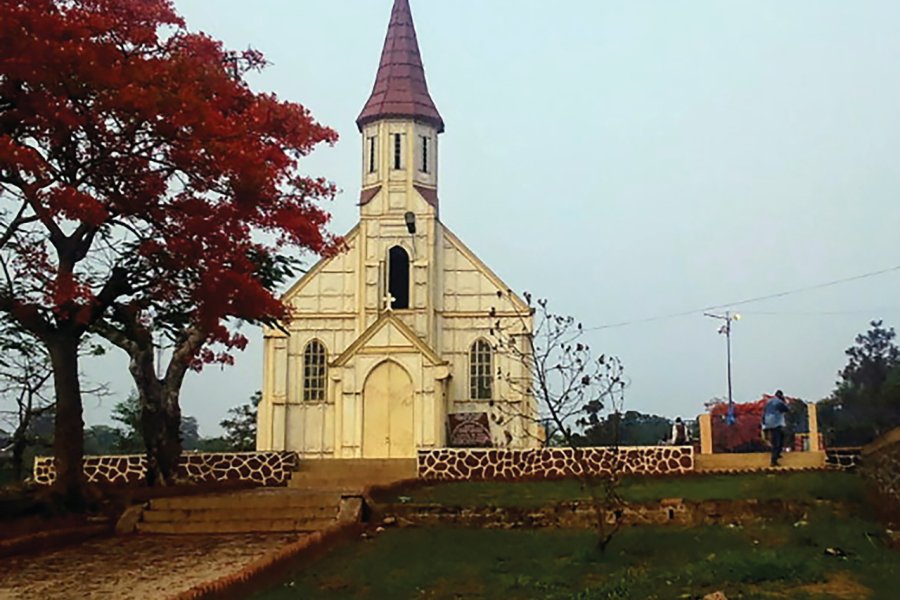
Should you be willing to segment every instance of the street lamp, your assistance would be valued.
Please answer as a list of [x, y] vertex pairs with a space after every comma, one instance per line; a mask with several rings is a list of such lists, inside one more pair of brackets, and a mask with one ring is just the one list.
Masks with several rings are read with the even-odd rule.
[[718, 333], [726, 335], [727, 369], [728, 397], [729, 406], [727, 418], [729, 425], [733, 425], [735, 420], [734, 415], [734, 409], [732, 387], [731, 342], [731, 337], [732, 323], [741, 319], [741, 315], [737, 313], [733, 314], [727, 311], [722, 315], [708, 313], [704, 313], [705, 316], [724, 321], [724, 324], [719, 328]]

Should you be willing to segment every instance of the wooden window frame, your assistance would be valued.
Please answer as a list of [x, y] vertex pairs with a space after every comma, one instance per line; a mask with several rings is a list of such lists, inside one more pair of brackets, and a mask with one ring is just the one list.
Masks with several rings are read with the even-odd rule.
[[327, 350], [324, 344], [318, 339], [313, 339], [306, 344], [303, 353], [302, 379], [303, 387], [303, 402], [323, 402], [327, 400]]
[[494, 353], [490, 343], [483, 338], [479, 338], [471, 345], [469, 353], [469, 392], [471, 400], [494, 400], [493, 358]]

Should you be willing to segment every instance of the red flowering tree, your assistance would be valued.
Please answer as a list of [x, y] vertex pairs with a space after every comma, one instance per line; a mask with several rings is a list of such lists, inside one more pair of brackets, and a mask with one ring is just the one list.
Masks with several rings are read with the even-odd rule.
[[[714, 452], [762, 452], [768, 450], [768, 445], [762, 434], [762, 419], [766, 404], [773, 396], [765, 393], [759, 401], [734, 404], [734, 422], [729, 424], [728, 413], [728, 402], [719, 400], [707, 404], [707, 408], [711, 416], [713, 444]], [[787, 420], [788, 428], [785, 446], [792, 446], [793, 433], [798, 430], [806, 430], [806, 406], [801, 399], [786, 397], [790, 412]]]
[[749, 452], [764, 451], [765, 443], [762, 437], [761, 422], [766, 399], [760, 401], [734, 404], [734, 423], [728, 423], [728, 403], [723, 401], [709, 405], [709, 411], [711, 415], [714, 452]]
[[284, 308], [273, 294], [265, 272], [278, 249], [288, 244], [321, 253], [331, 241], [323, 229], [329, 218], [317, 202], [334, 194], [330, 184], [298, 174], [298, 160], [320, 143], [336, 141], [336, 133], [316, 123], [304, 107], [252, 91], [242, 76], [265, 65], [257, 52], [232, 53], [207, 36], [189, 32], [168, 0], [0, 0], [0, 287], [0, 308], [20, 327], [37, 336], [47, 347], [53, 365], [56, 400], [55, 453], [58, 489], [74, 502], [82, 498], [83, 425], [77, 349], [91, 328], [117, 322], [119, 333], [146, 325], [142, 313], [154, 306], [160, 315], [177, 316], [167, 327], [181, 343], [176, 349], [178, 368], [218, 357], [201, 349], [211, 341], [239, 348], [245, 341], [228, 330], [228, 317], [265, 320], [284, 316]]

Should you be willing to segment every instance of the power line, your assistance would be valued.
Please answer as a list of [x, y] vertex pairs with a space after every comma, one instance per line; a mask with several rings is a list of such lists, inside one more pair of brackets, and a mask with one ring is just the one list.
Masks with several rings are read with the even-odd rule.
[[750, 311], [744, 312], [744, 314], [756, 316], [846, 316], [861, 315], [859, 314], [879, 315], [883, 313], [890, 312], [900, 311], [900, 307], [880, 307], [880, 308], [845, 310], [823, 311]]
[[705, 312], [740, 306], [817, 290], [835, 286], [900, 271], [900, 264], [893, 267], [804, 287], [766, 295], [745, 299], [729, 303], [718, 304], [690, 310], [651, 317], [585, 328], [584, 331], [593, 331], [623, 327], [629, 325], [653, 322], [694, 315]]

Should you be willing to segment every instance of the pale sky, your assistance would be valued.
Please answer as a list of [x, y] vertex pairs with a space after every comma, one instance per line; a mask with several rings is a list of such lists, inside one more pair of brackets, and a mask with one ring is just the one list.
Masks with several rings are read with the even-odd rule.
[[[789, 290], [900, 265], [900, 4], [894, 0], [609, 1], [605, 0], [411, 0], [431, 93], [448, 127], [441, 139], [441, 219], [516, 291], [528, 290], [591, 327], [657, 317]], [[274, 64], [252, 80], [254, 87], [303, 104], [342, 136], [335, 149], [321, 148], [305, 163], [305, 171], [333, 179], [343, 191], [332, 207], [334, 232], [345, 233], [356, 222], [361, 156], [355, 120], [371, 89], [393, 0], [174, 0], [191, 29], [205, 31], [235, 49], [258, 48]], [[900, 327], [900, 271], [742, 307], [733, 338], [735, 401], [749, 401], [777, 388], [810, 401], [829, 394], [851, 341], [874, 317]], [[589, 340], [599, 352], [620, 355], [631, 381], [626, 408], [671, 416], [696, 416], [710, 397], [726, 395], [725, 340], [715, 332], [719, 324], [694, 314], [590, 332]], [[225, 412], [261, 387], [261, 334], [251, 329], [252, 343], [231, 368], [189, 375], [182, 397], [184, 412], [198, 417], [203, 435], [216, 435]], [[130, 386], [125, 359], [115, 355], [86, 366], [87, 373], [125, 395]], [[114, 400], [86, 401], [87, 425], [106, 421]]]

